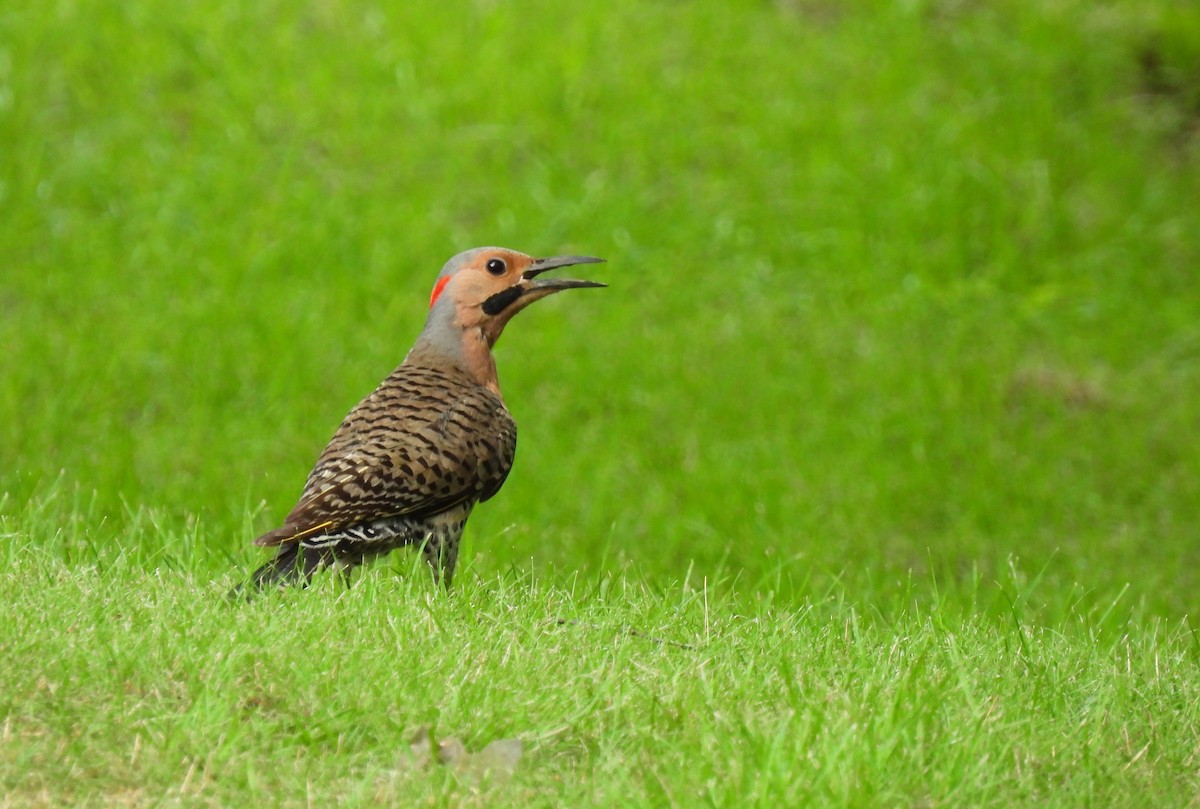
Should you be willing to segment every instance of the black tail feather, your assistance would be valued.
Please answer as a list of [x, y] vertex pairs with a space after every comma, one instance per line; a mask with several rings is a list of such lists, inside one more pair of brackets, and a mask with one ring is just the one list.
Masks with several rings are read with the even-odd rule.
[[285, 546], [280, 546], [277, 555], [255, 571], [248, 582], [240, 584], [229, 593], [230, 598], [250, 597], [253, 593], [277, 586], [294, 585], [307, 586], [314, 572], [320, 567], [333, 561], [333, 557], [327, 552], [317, 549], [304, 547], [299, 543], [293, 543]]

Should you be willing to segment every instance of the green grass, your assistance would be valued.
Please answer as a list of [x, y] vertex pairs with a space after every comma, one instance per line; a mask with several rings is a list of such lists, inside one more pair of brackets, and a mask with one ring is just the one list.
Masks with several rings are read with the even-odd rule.
[[[3, 762], [9, 804], [232, 805], [255, 795], [281, 805], [356, 803], [394, 805], [896, 805], [1167, 805], [1195, 792], [1200, 707], [1194, 698], [1198, 647], [1189, 626], [1148, 617], [1121, 599], [1081, 608], [1082, 593], [1054, 628], [1039, 627], [1025, 616], [1026, 603], [1045, 595], [1015, 571], [995, 589], [978, 583], [948, 594], [910, 593], [927, 607], [907, 606], [889, 620], [828, 593], [794, 609], [778, 603], [768, 586], [734, 599], [727, 583], [693, 578], [661, 587], [629, 575], [572, 575], [549, 580], [520, 575], [468, 575], [451, 598], [405, 570], [373, 569], [348, 590], [334, 580], [246, 605], [224, 602], [222, 585], [188, 570], [110, 554], [89, 564], [65, 564], [17, 550], [8, 555], [9, 576], [32, 586], [4, 591], [0, 645], [31, 664], [7, 669]], [[443, 769], [412, 769], [406, 756], [408, 738], [424, 724], [477, 750], [496, 738], [519, 737], [528, 749], [511, 779], [464, 780]]]
[[[1200, 575], [1200, 15], [1191, 2], [616, 2], [585, 8], [545, 2], [120, 4], [68, 0], [0, 9], [0, 805], [184, 805], [379, 803], [394, 805], [1188, 805], [1198, 793], [1200, 675], [1192, 626]], [[498, 350], [501, 382], [522, 434], [516, 467], [502, 494], [472, 516], [455, 594], [438, 593], [407, 554], [369, 570], [348, 590], [333, 582], [235, 607], [221, 595], [263, 557], [248, 542], [286, 514], [313, 459], [343, 414], [401, 359], [422, 323], [430, 283], [446, 257], [476, 244], [606, 256], [593, 275], [611, 288], [539, 304], [513, 322]], [[424, 724], [477, 750], [495, 738], [520, 737], [528, 748], [511, 780], [481, 783], [402, 765], [409, 737]]]

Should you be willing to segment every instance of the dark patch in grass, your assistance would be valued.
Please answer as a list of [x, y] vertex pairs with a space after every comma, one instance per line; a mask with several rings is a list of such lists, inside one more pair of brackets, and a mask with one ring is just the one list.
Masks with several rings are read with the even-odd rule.
[[1088, 376], [1066, 369], [1040, 365], [1018, 369], [1013, 375], [1009, 383], [1007, 394], [1009, 402], [1015, 405], [1036, 400], [1060, 403], [1073, 410], [1095, 410], [1107, 407], [1111, 400], [1101, 381], [1094, 376]]
[[846, 9], [842, 4], [830, 2], [823, 0], [774, 0], [773, 4], [778, 11], [786, 16], [802, 18], [806, 21], [821, 27], [832, 27], [841, 22], [846, 16]]
[[1158, 34], [1139, 48], [1136, 54], [1139, 92], [1170, 117], [1168, 126], [1173, 141], [1182, 147], [1200, 136], [1200, 42], [1191, 42], [1181, 36], [1170, 42]]

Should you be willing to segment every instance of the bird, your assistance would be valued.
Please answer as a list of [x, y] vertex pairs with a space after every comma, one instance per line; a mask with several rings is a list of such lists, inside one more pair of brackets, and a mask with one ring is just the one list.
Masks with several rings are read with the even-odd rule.
[[279, 527], [260, 535], [253, 544], [277, 549], [274, 556], [253, 573], [248, 584], [234, 589], [233, 594], [295, 584], [307, 585], [316, 571], [327, 566], [349, 571], [367, 561], [404, 546], [418, 547], [438, 582], [451, 587], [463, 529], [475, 505], [496, 495], [509, 475], [516, 451], [517, 428], [501, 394], [492, 350], [509, 320], [530, 304], [564, 290], [607, 286], [593, 281], [542, 277], [547, 270], [604, 261], [590, 256], [572, 255], [538, 259], [508, 248], [482, 247], [464, 251], [447, 261], [433, 284], [425, 326], [401, 364], [346, 416], [313, 466], [299, 499]]

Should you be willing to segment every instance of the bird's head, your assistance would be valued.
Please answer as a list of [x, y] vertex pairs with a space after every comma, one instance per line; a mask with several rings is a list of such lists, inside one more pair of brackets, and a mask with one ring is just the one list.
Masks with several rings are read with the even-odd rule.
[[559, 267], [602, 262], [599, 258], [584, 256], [565, 256], [537, 259], [513, 250], [495, 247], [483, 247], [460, 253], [446, 262], [431, 292], [429, 327], [452, 324], [464, 330], [480, 329], [489, 346], [496, 342], [506, 324], [515, 314], [534, 302], [565, 289], [604, 287], [603, 283], [581, 280], [541, 277], [542, 273]]

